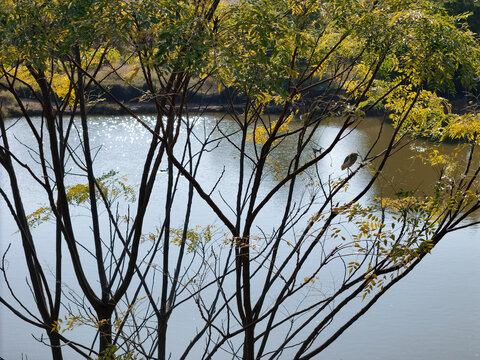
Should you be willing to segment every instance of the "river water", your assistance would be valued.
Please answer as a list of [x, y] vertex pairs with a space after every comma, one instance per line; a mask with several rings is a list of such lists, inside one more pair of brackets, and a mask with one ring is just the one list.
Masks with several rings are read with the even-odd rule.
[[[480, 263], [478, 259], [480, 252], [480, 228], [473, 227], [452, 234], [445, 238], [415, 270], [383, 296], [378, 303], [326, 350], [318, 359], [446, 359], [480, 359]], [[126, 176], [130, 184], [138, 184], [142, 168], [142, 160], [150, 139], [149, 134], [132, 120], [126, 117], [92, 117], [89, 124], [92, 144], [99, 149], [95, 164], [98, 174], [113, 169]], [[370, 191], [369, 196], [388, 195], [401, 190], [418, 189], [428, 192], [432, 185], [431, 179], [438, 175], [439, 169], [422, 163], [414, 154], [436, 150], [443, 154], [453, 153], [455, 145], [437, 145], [424, 141], [414, 141], [394, 156], [383, 173], [381, 181]], [[5, 307], [0, 307], [0, 356], [7, 360], [26, 358], [32, 360], [49, 358], [49, 350], [35, 339], [43, 333], [16, 319]], [[7, 257], [9, 278], [22, 300], [29, 306], [30, 293], [25, 281], [24, 263], [15, 226], [3, 202], [1, 202], [0, 224], [1, 254], [12, 244]], [[368, 119], [336, 147], [335, 151], [323, 161], [324, 168], [333, 173], [339, 172], [339, 166], [346, 154], [355, 151], [362, 154], [376, 135], [381, 119]], [[218, 187], [237, 182], [235, 176], [238, 163], [232, 148], [225, 146], [221, 151], [207, 152], [198, 178], [200, 183], [214, 185], [219, 173], [227, 169]], [[24, 160], [33, 164], [28, 150], [34, 143], [25, 123], [20, 121], [12, 128], [17, 140], [11, 139], [11, 146]], [[21, 178], [28, 213], [37, 209], [45, 200], [29, 176], [23, 171]], [[315, 140], [318, 146], [326, 147], [334, 136], [339, 125], [334, 121], [321, 127]], [[192, 224], [210, 224], [214, 215], [203, 207], [194, 210]], [[215, 115], [205, 115], [198, 123], [199, 131], [212, 126], [216, 120]], [[352, 182], [352, 189], [359, 188], [369, 180], [369, 172], [362, 172]], [[170, 325], [169, 331], [173, 336], [191, 321], [188, 317]], [[36, 239], [49, 238], [51, 229], [46, 225], [35, 229]], [[162, 209], [153, 209], [148, 213], [152, 222], [161, 217]], [[286, 143], [277, 152], [278, 159], [288, 155], [289, 147]], [[46, 264], [51, 254], [39, 245], [39, 251]], [[277, 216], [272, 210], [261, 219], [266, 224]], [[64, 282], [73, 284], [76, 280], [67, 269]], [[5, 173], [0, 173], [2, 189], [7, 185]], [[181, 204], [185, 194], [179, 193], [177, 201]], [[4, 281], [0, 290], [6, 296]], [[76, 329], [81, 336], [84, 329]], [[14, 124], [10, 119], [6, 126]], [[78, 219], [80, 226], [84, 220]]]

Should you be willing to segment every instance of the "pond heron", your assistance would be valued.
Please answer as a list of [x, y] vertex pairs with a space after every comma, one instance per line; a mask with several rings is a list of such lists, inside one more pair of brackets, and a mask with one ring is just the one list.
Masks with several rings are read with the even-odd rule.
[[341, 167], [341, 170], [344, 170], [352, 166], [356, 161], [359, 155], [359, 154], [354, 152], [347, 155]]

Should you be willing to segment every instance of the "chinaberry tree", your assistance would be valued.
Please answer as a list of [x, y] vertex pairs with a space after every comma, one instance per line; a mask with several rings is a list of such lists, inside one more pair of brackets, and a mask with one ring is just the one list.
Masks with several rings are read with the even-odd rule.
[[[23, 320], [45, 331], [55, 359], [63, 358], [63, 344], [84, 357], [114, 358], [119, 356], [166, 359], [173, 350], [175, 359], [229, 357], [247, 359], [311, 359], [332, 343], [389, 289], [407, 274], [450, 232], [472, 225], [469, 216], [479, 210], [478, 178], [480, 167], [475, 157], [479, 119], [477, 113], [453, 114], [447, 101], [437, 95], [436, 90], [453, 90], [456, 79], [470, 87], [480, 68], [480, 50], [473, 34], [434, 3], [428, 1], [282, 0], [217, 1], [129, 0], [38, 0], [34, 1], [4, 1], [0, 6], [0, 88], [12, 95], [35, 141], [27, 159], [14, 151], [16, 122], [2, 119], [0, 157], [3, 181], [0, 194], [18, 229], [35, 310], [26, 307], [16, 294], [4, 261], [1, 268], [9, 293], [1, 296], [1, 304]], [[433, 140], [458, 139], [468, 148], [467, 162], [433, 155], [425, 160], [440, 165], [440, 177], [431, 180], [433, 191], [425, 194], [402, 192], [397, 197], [368, 199], [369, 190], [378, 182], [392, 155], [417, 136]], [[124, 121], [138, 124], [150, 134], [137, 185], [97, 164], [89, 130], [92, 106], [104, 99], [129, 116]], [[363, 124], [372, 111], [385, 113], [385, 123], [348, 173], [326, 168], [325, 160]], [[140, 77], [144, 84], [140, 100], [153, 105], [153, 120], [147, 121], [137, 113], [138, 107], [117, 98], [109, 85], [112, 79], [129, 84]], [[168, 325], [179, 312], [195, 314], [197, 321], [183, 348], [168, 345], [179, 334], [169, 334]], [[200, 176], [207, 157], [217, 153], [234, 158], [236, 166], [223, 169], [214, 179]], [[20, 174], [30, 177], [44, 193], [46, 205], [29, 212]], [[75, 294], [67, 291], [61, 275], [69, 263], [78, 282]], [[55, 254], [53, 275], [38, 256], [38, 244]], [[209, 224], [192, 224], [192, 212], [206, 208], [213, 214]], [[75, 337], [75, 328], [84, 323], [94, 326], [94, 340]], [[337, 123], [335, 136], [321, 140], [322, 127], [331, 122]], [[52, 226], [51, 238], [36, 238], [34, 226]], [[41, 107], [40, 119], [30, 116], [28, 95]], [[212, 106], [219, 111], [213, 124], [201, 117]], [[75, 225], [77, 216], [88, 216], [90, 230]], [[369, 178], [361, 187], [348, 188], [360, 174]], [[339, 323], [332, 320], [349, 308], [358, 309]], [[160, 208], [162, 214], [151, 229], [149, 215]], [[226, 101], [219, 105], [208, 92], [222, 93]]]

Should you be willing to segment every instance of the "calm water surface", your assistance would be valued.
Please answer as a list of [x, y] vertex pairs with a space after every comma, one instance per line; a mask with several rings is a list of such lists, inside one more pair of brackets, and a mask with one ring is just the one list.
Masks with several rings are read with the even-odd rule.
[[[452, 234], [443, 240], [415, 270], [381, 298], [377, 304], [321, 355], [318, 359], [417, 359], [421, 360], [438, 359], [480, 359], [480, 263], [478, 259], [480, 252], [480, 228], [471, 228]], [[147, 132], [126, 117], [97, 117], [90, 121], [92, 144], [100, 149], [95, 164], [98, 173], [113, 169], [126, 176], [131, 184], [138, 184], [142, 168], [141, 162], [150, 139]], [[428, 192], [431, 187], [431, 179], [438, 175], [440, 169], [422, 164], [414, 155], [420, 151], [428, 153], [434, 149], [446, 154], [451, 153], [455, 147], [451, 145], [436, 146], [427, 142], [418, 141], [406, 146], [401, 152], [397, 153], [383, 173], [381, 182], [370, 191], [369, 197], [381, 194], [388, 195], [403, 189], [420, 189]], [[36, 331], [10, 314], [4, 307], [0, 307], [0, 355], [7, 360], [26, 358], [32, 360], [49, 358], [49, 350], [34, 339], [42, 337], [42, 331]], [[2, 255], [10, 242], [12, 247], [8, 256], [10, 280], [26, 303], [31, 296], [25, 282], [26, 274], [22, 271], [24, 264], [14, 224], [2, 202], [0, 222], [0, 234]], [[331, 174], [340, 174], [339, 167], [345, 155], [353, 151], [364, 153], [375, 135], [380, 123], [378, 119], [370, 119], [340, 143], [333, 153], [323, 160], [322, 167]], [[219, 187], [228, 188], [229, 183], [236, 183], [237, 161], [232, 147], [225, 146], [221, 151], [207, 152], [199, 177], [200, 184], [213, 184], [223, 169], [227, 169]], [[27, 212], [32, 212], [46, 200], [27, 174], [22, 174], [22, 185], [26, 192]], [[29, 160], [28, 152], [22, 144], [34, 144], [25, 123], [20, 122], [15, 125], [15, 133], [19, 140], [11, 142], [16, 151], [22, 152], [24, 161]], [[315, 138], [317, 145], [326, 147], [336, 134], [339, 125], [334, 122], [322, 127]], [[190, 326], [192, 319], [187, 316], [178, 315], [177, 319], [169, 324], [169, 332], [174, 336]], [[192, 224], [211, 224], [214, 215], [203, 207], [194, 210]], [[351, 183], [352, 192], [367, 182], [371, 175], [366, 171], [359, 174]], [[52, 235], [47, 226], [34, 229], [37, 239], [47, 238]], [[153, 207], [149, 214], [152, 223], [162, 217], [162, 208]], [[213, 114], [200, 120], [198, 132], [205, 123], [208, 128], [214, 124], [215, 118]], [[277, 156], [279, 161], [291, 151], [287, 142], [278, 149]], [[65, 284], [76, 283], [72, 273], [66, 269]], [[276, 215], [272, 211], [262, 217], [266, 225]], [[51, 254], [39, 247], [39, 251], [46, 264]], [[2, 188], [6, 182], [4, 174], [0, 172]], [[183, 194], [179, 193], [176, 202], [181, 205]], [[88, 331], [78, 328], [78, 334]], [[79, 219], [80, 227], [84, 220]]]

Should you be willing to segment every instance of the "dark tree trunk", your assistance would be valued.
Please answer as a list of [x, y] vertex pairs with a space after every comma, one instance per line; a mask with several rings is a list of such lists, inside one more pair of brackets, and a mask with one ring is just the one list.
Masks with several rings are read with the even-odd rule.
[[158, 360], [165, 360], [166, 358], [166, 343], [167, 321], [167, 316], [160, 316], [158, 320], [158, 326], [157, 330], [158, 338]]
[[96, 311], [99, 323], [99, 353], [102, 360], [109, 360], [114, 358], [112, 353], [108, 351], [112, 344], [112, 324], [111, 317], [113, 312], [113, 308], [107, 307]]
[[61, 343], [57, 333], [53, 332], [49, 334], [50, 345], [52, 354], [52, 359], [55, 360], [63, 360], [63, 357]]

